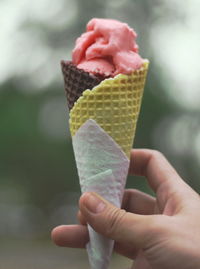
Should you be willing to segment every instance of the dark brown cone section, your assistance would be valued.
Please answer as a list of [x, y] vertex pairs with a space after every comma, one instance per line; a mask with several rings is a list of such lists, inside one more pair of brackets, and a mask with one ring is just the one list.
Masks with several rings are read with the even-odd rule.
[[101, 81], [105, 79], [105, 77], [96, 76], [77, 68], [71, 61], [61, 61], [61, 66], [64, 79], [64, 85], [68, 103], [69, 110], [71, 110], [77, 100], [82, 94], [86, 89], [91, 89], [95, 86], [99, 84]]

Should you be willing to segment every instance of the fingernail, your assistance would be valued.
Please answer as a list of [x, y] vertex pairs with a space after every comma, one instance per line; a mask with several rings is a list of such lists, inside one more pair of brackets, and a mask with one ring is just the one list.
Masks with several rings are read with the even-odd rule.
[[105, 209], [106, 205], [99, 197], [92, 193], [87, 193], [83, 194], [84, 198], [83, 202], [85, 207], [91, 212], [94, 213], [100, 213]]

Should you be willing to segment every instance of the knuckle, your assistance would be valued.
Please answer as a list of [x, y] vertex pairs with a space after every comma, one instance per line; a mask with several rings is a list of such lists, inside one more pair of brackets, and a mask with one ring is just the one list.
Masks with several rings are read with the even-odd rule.
[[156, 150], [151, 150], [151, 154], [152, 158], [156, 158], [156, 159], [164, 156], [160, 151]]
[[123, 221], [124, 217], [126, 213], [126, 211], [122, 209], [117, 208], [113, 208], [108, 212], [107, 219], [107, 223], [105, 233], [105, 235], [111, 238], [116, 236], [115, 235], [120, 231], [121, 224]]

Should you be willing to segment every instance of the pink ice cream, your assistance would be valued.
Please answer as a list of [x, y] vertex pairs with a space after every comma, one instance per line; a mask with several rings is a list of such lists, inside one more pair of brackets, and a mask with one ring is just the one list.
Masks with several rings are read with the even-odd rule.
[[116, 20], [108, 19], [101, 19], [93, 18], [87, 25], [86, 32], [84, 33], [77, 39], [75, 47], [72, 53], [72, 61], [77, 67], [86, 71], [93, 74], [102, 75], [106, 77], [112, 77], [120, 73], [129, 74], [134, 70], [139, 69], [142, 65], [144, 61], [138, 53], [138, 46], [135, 40], [137, 36], [136, 32], [132, 29], [125, 23], [120, 22]]

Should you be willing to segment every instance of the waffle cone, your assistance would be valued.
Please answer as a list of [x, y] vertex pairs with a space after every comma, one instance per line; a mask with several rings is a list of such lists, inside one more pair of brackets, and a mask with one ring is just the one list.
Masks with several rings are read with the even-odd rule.
[[61, 67], [64, 79], [64, 86], [69, 108], [70, 111], [74, 104], [86, 89], [91, 89], [95, 86], [99, 84], [104, 78], [99, 76], [99, 77], [92, 75], [85, 71], [77, 68], [71, 61], [61, 61]]
[[[130, 161], [129, 159], [133, 141], [143, 93], [148, 67], [148, 62], [145, 62], [141, 69], [135, 71], [129, 75], [120, 74], [113, 78], [106, 79], [94, 77], [87, 72], [81, 71], [71, 64], [67, 67], [66, 63], [61, 64], [64, 76], [66, 93], [70, 110], [70, 120], [69, 120], [73, 146], [79, 177], [82, 192], [89, 191], [95, 191], [116, 206], [120, 208]], [[88, 225], [89, 234], [90, 240], [87, 246], [87, 250], [91, 269], [107, 269], [110, 261], [114, 243], [111, 239], [106, 238], [99, 234]], [[93, 79], [90, 84], [84, 82], [82, 74], [87, 75], [85, 79]]]
[[139, 70], [134, 71], [129, 75], [120, 74], [113, 78], [103, 80], [102, 82], [90, 90], [85, 90], [70, 111], [70, 127], [71, 135], [74, 136], [79, 128], [89, 119], [95, 120], [106, 133], [110, 135], [130, 159], [130, 150], [131, 150], [135, 134], [136, 126], [141, 104], [146, 77], [148, 69], [148, 62], [145, 62]]

